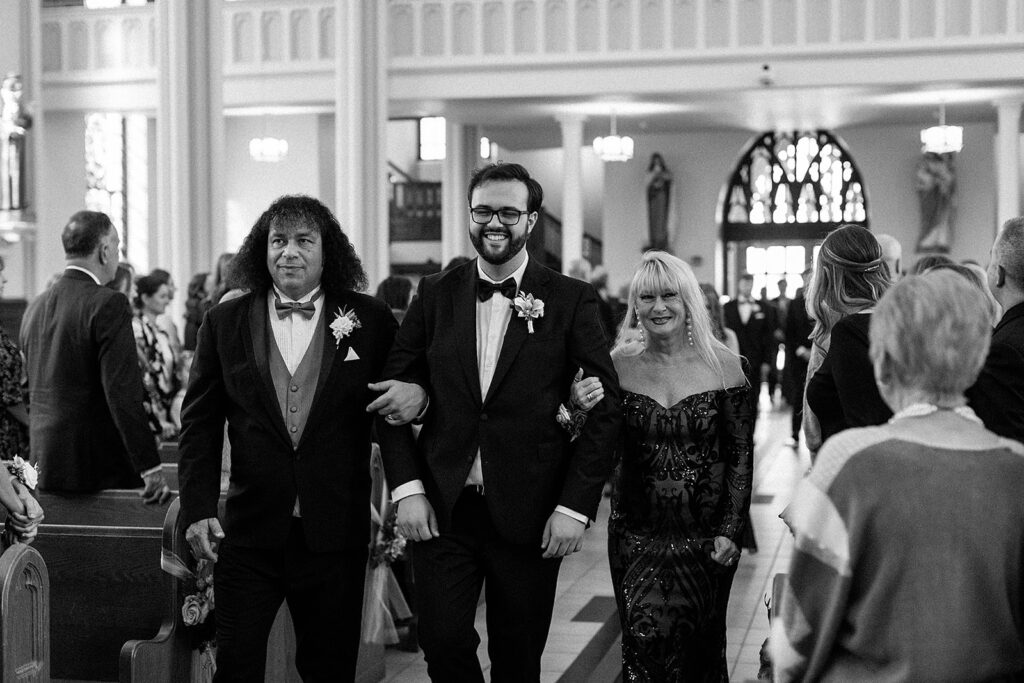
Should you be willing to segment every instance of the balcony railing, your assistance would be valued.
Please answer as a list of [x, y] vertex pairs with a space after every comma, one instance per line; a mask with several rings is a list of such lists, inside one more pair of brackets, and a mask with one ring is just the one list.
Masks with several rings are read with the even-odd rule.
[[83, 83], [105, 80], [116, 80], [125, 82], [156, 79], [158, 61], [156, 53], [156, 14], [152, 3], [144, 6], [125, 6], [109, 9], [87, 9], [80, 7], [66, 7], [44, 8], [42, 12], [42, 69], [44, 79], [49, 83], [68, 81]]
[[[1020, 0], [386, 0], [389, 66], [393, 73], [509, 65], [569, 65], [740, 57], [855, 53], [898, 53], [1010, 46], [1024, 43], [1024, 2]], [[71, 7], [49, 7], [42, 9], [42, 56], [44, 79], [50, 83], [128, 82], [156, 78], [156, 8], [151, 4], [95, 10]], [[222, 48], [225, 77], [324, 72], [334, 69], [336, 20], [333, 0], [238, 0], [222, 3], [224, 15]]]
[[517, 62], [615, 61], [673, 57], [706, 57], [726, 54], [822, 52], [872, 50], [902, 51], [1019, 42], [1024, 36], [1024, 6], [1016, 0], [475, 0], [388, 0], [391, 67], [420, 68], [486, 63], [501, 64], [514, 57]]

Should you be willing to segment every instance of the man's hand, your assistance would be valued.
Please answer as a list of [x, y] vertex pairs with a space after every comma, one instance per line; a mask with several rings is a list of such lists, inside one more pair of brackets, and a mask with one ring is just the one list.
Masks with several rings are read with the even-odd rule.
[[143, 476], [144, 484], [144, 489], [140, 494], [145, 504], [157, 504], [162, 505], [167, 503], [172, 498], [172, 493], [165, 480], [162, 469]]
[[542, 538], [543, 558], [550, 558], [564, 557], [581, 549], [583, 536], [586, 526], [585, 524], [556, 510], [549, 518], [545, 526]]
[[426, 391], [420, 385], [394, 380], [386, 380], [382, 382], [368, 384], [370, 391], [385, 392], [366, 407], [367, 412], [375, 412], [384, 416], [388, 423], [395, 426], [407, 424], [417, 417], [423, 410], [427, 397]]
[[186, 530], [185, 537], [197, 559], [217, 560], [216, 546], [225, 536], [218, 519], [214, 517], [200, 520], [190, 525]]
[[435, 512], [424, 494], [415, 494], [397, 501], [396, 523], [398, 531], [410, 541], [425, 541], [439, 536]]
[[37, 533], [39, 525], [43, 518], [43, 511], [37, 500], [33, 497], [27, 488], [19, 480], [15, 479], [11, 482], [17, 496], [25, 508], [21, 511], [9, 510], [7, 526], [16, 533], [19, 541], [27, 544], [31, 543]]

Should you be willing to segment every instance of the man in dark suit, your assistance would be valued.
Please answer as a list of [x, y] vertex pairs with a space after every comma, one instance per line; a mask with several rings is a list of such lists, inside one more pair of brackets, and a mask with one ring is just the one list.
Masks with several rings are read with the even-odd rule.
[[805, 293], [814, 269], [808, 266], [802, 274], [804, 286], [798, 289], [795, 296], [788, 305], [785, 326], [786, 370], [790, 373], [789, 394], [786, 398], [792, 408], [790, 445], [794, 447], [798, 446], [803, 414], [803, 397], [812, 343], [809, 338], [813, 328], [813, 322], [807, 315]]
[[976, 382], [967, 393], [969, 403], [988, 429], [1000, 435], [1024, 442], [1024, 216], [1007, 220], [992, 247], [988, 271], [988, 286], [1004, 312], [993, 333], [990, 348], [986, 361]]
[[20, 331], [21, 349], [25, 356], [29, 390], [31, 454], [40, 469], [39, 488], [51, 491], [90, 492], [108, 488], [133, 488], [143, 486], [142, 496], [147, 503], [164, 503], [172, 496], [161, 471], [159, 457], [143, 405], [144, 392], [131, 323], [132, 316], [127, 297], [104, 286], [113, 279], [119, 261], [119, 237], [107, 214], [82, 210], [72, 216], [61, 235], [67, 266], [61, 278], [28, 305]]
[[[355, 675], [369, 530], [371, 430], [373, 418], [365, 408], [374, 397], [367, 384], [379, 377], [398, 326], [385, 303], [357, 292], [367, 281], [359, 259], [332, 213], [315, 198], [287, 195], [276, 200], [255, 223], [233, 263], [235, 282], [249, 293], [209, 309], [200, 330], [183, 409], [180, 451], [181, 500], [188, 540], [199, 557], [216, 560], [217, 681], [263, 681], [268, 634], [283, 600], [287, 600], [297, 637], [296, 667], [306, 681], [352, 681]], [[222, 526], [218, 516], [223, 430], [226, 421], [231, 449], [231, 470]]]
[[[561, 558], [580, 549], [588, 521], [594, 519], [612, 463], [612, 450], [621, 422], [617, 379], [609, 355], [594, 287], [552, 271], [529, 258], [524, 247], [541, 209], [543, 189], [517, 164], [495, 164], [476, 171], [469, 184], [470, 237], [480, 257], [460, 267], [424, 279], [403, 323], [385, 371], [387, 393], [372, 405], [397, 426], [424, 409], [418, 443], [413, 442], [407, 427], [383, 427], [381, 433], [385, 470], [396, 502], [398, 527], [414, 544], [421, 645], [432, 681], [483, 682], [476, 651], [480, 641], [473, 624], [482, 585], [485, 590], [492, 681], [538, 681]], [[559, 403], [567, 402], [576, 369], [601, 380], [606, 396], [589, 413], [581, 434], [573, 442], [556, 420]], [[429, 405], [391, 400], [403, 383], [413, 382], [420, 395], [429, 394]]]
[[743, 273], [737, 284], [738, 296], [723, 305], [725, 325], [736, 333], [739, 345], [740, 353], [748, 362], [746, 369], [748, 380], [752, 389], [750, 393], [754, 406], [754, 421], [757, 417], [757, 406], [759, 398], [763, 363], [774, 363], [773, 351], [775, 347], [774, 331], [776, 326], [773, 314], [764, 303], [752, 298], [753, 276], [748, 273]]

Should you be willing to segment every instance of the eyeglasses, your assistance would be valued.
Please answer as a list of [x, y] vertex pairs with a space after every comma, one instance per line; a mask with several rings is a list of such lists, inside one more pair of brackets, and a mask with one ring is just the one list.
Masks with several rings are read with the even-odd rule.
[[500, 223], [505, 226], [511, 226], [515, 225], [519, 222], [522, 215], [530, 213], [529, 211], [521, 211], [509, 208], [503, 208], [495, 210], [487, 208], [478, 207], [470, 209], [470, 214], [473, 222], [482, 225], [488, 224], [496, 214]]

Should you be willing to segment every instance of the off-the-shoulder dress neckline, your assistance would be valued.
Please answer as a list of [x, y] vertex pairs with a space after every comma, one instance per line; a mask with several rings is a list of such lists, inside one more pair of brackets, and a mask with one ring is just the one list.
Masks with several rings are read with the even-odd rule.
[[738, 385], [733, 387], [710, 389], [689, 394], [681, 398], [670, 406], [666, 406], [656, 399], [649, 395], [642, 392], [634, 391], [623, 388], [623, 392], [649, 400], [655, 404], [663, 410], [672, 410], [679, 406], [683, 403], [693, 398], [724, 391], [739, 389], [744, 388]]

